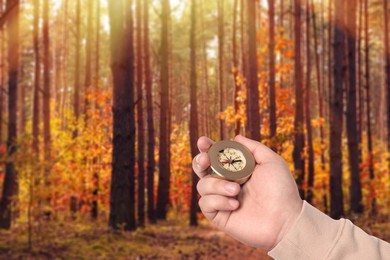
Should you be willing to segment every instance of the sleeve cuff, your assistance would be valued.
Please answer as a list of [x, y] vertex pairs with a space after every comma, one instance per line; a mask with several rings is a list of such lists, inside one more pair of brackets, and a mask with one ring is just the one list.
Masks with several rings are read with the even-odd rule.
[[325, 259], [335, 245], [345, 223], [345, 219], [338, 220], [334, 220], [305, 201], [304, 200], [302, 210], [295, 224], [287, 233], [284, 237], [272, 250], [267, 254], [275, 259]]

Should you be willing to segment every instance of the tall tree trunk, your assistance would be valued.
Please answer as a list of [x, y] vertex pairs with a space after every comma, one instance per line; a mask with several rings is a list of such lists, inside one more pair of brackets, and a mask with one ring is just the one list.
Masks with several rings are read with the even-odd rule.
[[[113, 0], [109, 2], [109, 11], [111, 31], [111, 58], [112, 62], [111, 66], [114, 84], [113, 95], [113, 156], [112, 173], [110, 195], [110, 204], [109, 225], [115, 229], [123, 228], [126, 230], [133, 230], [136, 228], [135, 215], [135, 182], [134, 178], [135, 158], [135, 133], [134, 108], [134, 61], [133, 38], [133, 25], [132, 0], [127, 0], [124, 8], [122, 1]], [[124, 24], [126, 24], [126, 30], [124, 30]], [[122, 14], [125, 9], [125, 16]]]
[[294, 137], [294, 146], [293, 155], [294, 165], [296, 180], [301, 198], [304, 199], [305, 195], [304, 194], [303, 185], [305, 173], [305, 163], [303, 157], [302, 159], [304, 144], [304, 127], [303, 102], [302, 98], [303, 90], [302, 71], [301, 52], [301, 0], [294, 0], [294, 51], [295, 55], [294, 60], [294, 70], [295, 92], [295, 102]]
[[62, 59], [63, 57], [62, 64], [62, 80], [64, 89], [63, 90], [62, 94], [60, 107], [61, 123], [61, 129], [65, 129], [65, 107], [67, 103], [68, 95], [69, 90], [68, 92], [67, 70], [63, 68], [67, 68], [68, 60], [68, 43], [67, 45], [68, 37], [68, 29], [67, 31], [68, 25], [68, 0], [64, 0], [63, 3], [63, 12], [62, 37], [61, 42], [62, 40]]
[[40, 102], [39, 93], [41, 73], [41, 64], [39, 50], [39, 12], [40, 0], [34, 0], [34, 37], [33, 41], [34, 45], [35, 63], [34, 70], [35, 68], [34, 75], [34, 86], [33, 107], [32, 130], [33, 139], [32, 142], [32, 147], [38, 159], [39, 149], [39, 106]]
[[[238, 95], [240, 90], [239, 74], [239, 70], [237, 50], [237, 26], [238, 0], [234, 0], [233, 13], [233, 21], [232, 42], [232, 58], [233, 66], [234, 88], [234, 108], [236, 115], [238, 112], [240, 103], [238, 99]], [[239, 135], [241, 127], [241, 123], [240, 119], [237, 119], [235, 125], [235, 135]]]
[[[190, 42], [190, 109], [190, 125], [189, 129], [190, 133], [190, 143], [192, 159], [196, 156], [198, 152], [197, 145], [197, 140], [199, 136], [198, 131], [198, 127], [197, 94], [197, 85], [196, 62], [196, 14], [197, 16], [196, 7], [196, 0], [191, 0], [191, 19]], [[199, 178], [197, 176], [194, 171], [192, 174], [192, 189], [191, 194], [190, 217], [190, 226], [197, 226], [198, 196], [196, 186]]]
[[166, 150], [169, 149], [169, 144], [168, 140], [169, 136], [168, 112], [169, 108], [169, 57], [169, 53], [168, 22], [170, 19], [170, 9], [169, 0], [162, 0], [162, 11], [161, 20], [162, 24], [161, 37], [161, 79], [161, 89], [160, 112], [160, 135], [159, 158], [159, 168], [160, 170], [159, 175], [158, 190], [157, 213], [157, 219], [166, 219], [167, 212], [169, 204], [170, 184], [170, 166], [169, 157]]
[[49, 182], [49, 172], [51, 157], [51, 140], [50, 117], [50, 100], [51, 96], [50, 89], [51, 88], [50, 81], [51, 68], [50, 67], [50, 58], [49, 25], [49, 0], [44, 0], [43, 5], [43, 28], [42, 26], [43, 34], [43, 114], [44, 118], [43, 123], [44, 127], [43, 131], [44, 139], [44, 147], [45, 169], [45, 184], [47, 185]]
[[[224, 109], [225, 104], [224, 103], [226, 94], [226, 90], [224, 84], [224, 48], [225, 50], [224, 41], [224, 0], [217, 0], [218, 10], [218, 78], [219, 100], [219, 110], [221, 113]], [[225, 131], [226, 133], [224, 122], [221, 118], [219, 121], [219, 136], [220, 140], [225, 140]]]
[[[205, 0], [202, 1], [201, 10], [201, 20], [202, 42], [202, 56], [203, 86], [202, 97], [204, 105], [207, 102], [210, 90], [209, 89], [208, 69], [207, 54], [207, 50], [205, 32], [206, 32], [204, 22], [204, 2]], [[211, 134], [209, 123], [209, 114], [210, 108], [207, 106], [202, 106], [203, 108], [203, 114], [204, 126], [203, 133], [201, 134], [205, 134], [208, 136], [212, 135]]]
[[311, 49], [310, 42], [310, 0], [306, 0], [306, 83], [305, 108], [306, 114], [305, 114], [307, 134], [308, 160], [308, 187], [306, 199], [311, 204], [313, 197], [313, 191], [315, 171], [314, 168], [314, 154], [312, 132], [310, 107], [311, 93], [311, 58], [310, 47]]
[[[97, 90], [99, 87], [100, 55], [100, 31], [101, 25], [100, 23], [101, 5], [100, 1], [97, 1], [96, 6], [96, 18], [95, 22], [96, 32], [96, 40], [95, 53], [96, 57], [95, 64], [95, 80], [94, 85]], [[93, 161], [93, 168], [94, 170], [92, 178], [93, 188], [92, 194], [93, 196], [91, 208], [91, 216], [95, 221], [98, 217], [98, 205], [99, 183], [99, 179], [100, 179], [98, 163], [99, 158], [94, 156]], [[94, 109], [96, 110], [100, 109], [96, 101], [94, 104]]]
[[247, 102], [248, 105], [247, 110], [247, 114], [249, 137], [252, 139], [259, 141], [261, 137], [260, 136], [260, 125], [259, 104], [258, 81], [257, 51], [256, 34], [256, 1], [248, 1], [246, 6], [247, 16], [247, 36], [247, 46], [248, 54], [247, 58], [248, 66]]
[[276, 149], [276, 144], [274, 139], [276, 134], [277, 125], [276, 118], [276, 106], [275, 83], [275, 0], [268, 0], [268, 4], [269, 8], [268, 7], [269, 27], [269, 67], [269, 94], [270, 104], [269, 102], [270, 110], [269, 109], [270, 117], [270, 138], [272, 141], [272, 146], [275, 151]]
[[371, 128], [371, 119], [370, 84], [370, 62], [369, 45], [370, 41], [369, 32], [369, 2], [368, 0], [364, 0], [365, 2], [364, 12], [365, 20], [365, 77], [366, 99], [366, 109], [367, 131], [368, 157], [369, 159], [369, 174], [371, 183], [371, 214], [375, 215], [377, 213], [376, 204], [376, 196], [374, 193], [375, 191], [373, 185], [374, 180], [375, 176], [374, 172], [373, 157], [372, 133]]
[[154, 200], [154, 177], [155, 165], [156, 165], [154, 156], [155, 142], [155, 135], [153, 106], [152, 85], [151, 69], [150, 60], [150, 52], [149, 29], [149, 0], [144, 0], [144, 29], [144, 63], [145, 71], [144, 69], [145, 77], [144, 76], [145, 84], [145, 88], [147, 104], [147, 134], [148, 138], [147, 153], [147, 201], [147, 212], [148, 218], [151, 223], [155, 223], [156, 221], [155, 205]]
[[88, 3], [87, 20], [88, 20], [87, 25], [87, 29], [86, 48], [85, 46], [86, 54], [85, 68], [84, 91], [84, 110], [85, 120], [87, 124], [88, 118], [88, 112], [90, 104], [88, 103], [90, 103], [88, 95], [90, 94], [92, 82], [92, 58], [93, 26], [93, 0], [88, 0], [87, 5]]
[[[0, 28], [0, 145], [3, 145], [3, 130], [4, 110], [4, 98], [5, 78], [5, 46], [4, 27]], [[3, 15], [4, 11], [3, 9], [4, 5], [4, 4], [3, 0], [0, 0], [0, 15]]]
[[333, 71], [334, 79], [330, 108], [330, 146], [329, 150], [330, 156], [330, 193], [331, 199], [330, 203], [331, 207], [331, 217], [336, 218], [340, 218], [344, 213], [343, 203], [342, 182], [342, 136], [343, 112], [343, 60], [344, 54], [343, 50], [344, 28], [344, 4], [342, 1], [334, 0], [334, 9], [335, 13], [334, 18], [334, 41], [333, 45], [334, 59]]
[[[18, 82], [19, 56], [19, 1], [15, 0], [7, 0], [6, 9], [12, 8], [14, 9], [8, 20], [7, 32], [8, 34], [8, 127], [7, 150], [7, 154], [10, 159], [16, 151], [17, 125], [17, 104]], [[3, 186], [2, 195], [0, 203], [0, 229], [9, 229], [11, 226], [13, 200], [14, 200], [18, 193], [18, 173], [15, 167], [13, 160], [9, 159], [6, 163], [6, 171]]]
[[143, 77], [143, 65], [142, 32], [142, 7], [141, 0], [137, 0], [136, 5], [136, 15], [137, 25], [136, 29], [137, 41], [137, 100], [137, 106], [138, 146], [138, 226], [144, 226], [145, 222], [145, 184], [144, 155], [144, 129], [143, 106], [143, 95], [142, 91]]
[[363, 11], [364, 7], [363, 0], [358, 0], [359, 12], [359, 25], [358, 30], [357, 53], [357, 81], [358, 79], [357, 88], [357, 126], [356, 124], [358, 142], [359, 146], [359, 166], [362, 161], [362, 151], [361, 147], [362, 141], [362, 137], [363, 115], [363, 108], [364, 106], [362, 88], [363, 90], [362, 60], [362, 41], [363, 19]]
[[359, 152], [358, 135], [356, 127], [357, 123], [357, 116], [356, 112], [357, 108], [356, 99], [356, 0], [348, 0], [347, 7], [348, 5], [347, 25], [348, 59], [348, 71], [349, 83], [347, 105], [346, 123], [347, 129], [350, 176], [351, 179], [349, 192], [350, 194], [350, 210], [355, 213], [361, 213], [363, 210], [361, 185], [359, 171]]
[[[80, 33], [81, 13], [81, 0], [77, 0], [76, 5], [76, 17], [75, 24], [76, 28], [75, 49], [75, 72], [74, 77], [75, 81], [74, 85], [74, 115], [77, 123], [80, 115], [80, 61], [81, 37]], [[78, 135], [78, 131], [77, 126], [74, 131], [73, 136], [75, 139]]]
[[[385, 89], [387, 89], [387, 149], [389, 153], [390, 151], [390, 55], [389, 28], [389, 17], [388, 0], [383, 0], [384, 18], [384, 42], [385, 64], [385, 74], [386, 80], [385, 85]], [[390, 168], [390, 161], [388, 164]], [[387, 159], [390, 160], [390, 158]]]
[[[315, 52], [314, 50], [315, 56], [316, 67], [317, 85], [317, 90], [318, 110], [319, 116], [320, 118], [324, 118], [324, 109], [323, 102], [325, 95], [323, 84], [322, 76], [320, 68], [320, 58], [318, 48], [319, 44], [318, 43], [317, 29], [316, 22], [316, 14], [314, 6], [314, 2], [312, 1], [311, 5], [312, 18], [313, 22], [312, 24], [313, 28], [314, 44]], [[321, 147], [325, 146], [325, 140], [324, 142], [325, 137], [323, 124], [322, 126], [321, 124], [319, 128], [320, 132], [320, 139]], [[325, 157], [323, 148], [321, 148], [321, 166], [324, 171], [325, 169]], [[324, 47], [324, 40], [321, 45], [323, 49]], [[325, 57], [322, 59], [325, 60]], [[324, 50], [323, 53], [325, 53]]]

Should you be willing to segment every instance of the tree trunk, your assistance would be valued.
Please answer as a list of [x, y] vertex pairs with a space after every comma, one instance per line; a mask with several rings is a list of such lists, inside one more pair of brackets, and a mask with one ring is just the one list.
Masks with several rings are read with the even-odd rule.
[[269, 110], [270, 116], [270, 138], [272, 141], [272, 149], [276, 150], [275, 136], [277, 127], [276, 116], [276, 105], [275, 82], [275, 0], [268, 0], [268, 4], [269, 8], [268, 7], [269, 27], [269, 67], [269, 95], [270, 101], [269, 106], [270, 106]]
[[[311, 7], [312, 16], [313, 24], [312, 22], [313, 29], [315, 53], [316, 70], [317, 82], [317, 89], [318, 110], [319, 116], [320, 118], [324, 118], [324, 113], [323, 104], [324, 96], [325, 98], [324, 91], [323, 82], [320, 67], [320, 58], [318, 48], [319, 44], [318, 43], [317, 29], [316, 22], [316, 14], [313, 1], [312, 0]], [[322, 126], [321, 124], [319, 128], [320, 132], [320, 142], [322, 147], [325, 145], [325, 140], [324, 142], [325, 137], [323, 124]], [[325, 169], [325, 157], [324, 153], [323, 148], [321, 148], [321, 166], [324, 171]], [[323, 49], [324, 47], [324, 42], [323, 40], [322, 47]]]
[[50, 63], [50, 58], [49, 25], [49, 0], [44, 0], [43, 5], [43, 28], [42, 26], [43, 34], [43, 114], [44, 118], [43, 123], [44, 147], [45, 169], [45, 184], [47, 185], [49, 182], [49, 172], [51, 156], [51, 140], [50, 117], [50, 100], [51, 96], [50, 89], [50, 76], [51, 72]]
[[169, 148], [169, 144], [168, 140], [169, 136], [168, 112], [169, 108], [169, 60], [168, 58], [169, 54], [168, 45], [169, 47], [168, 28], [168, 22], [170, 19], [170, 11], [169, 0], [162, 0], [162, 11], [161, 20], [162, 24], [161, 37], [161, 89], [160, 112], [160, 135], [159, 158], [159, 168], [160, 170], [159, 175], [158, 190], [157, 213], [157, 219], [166, 219], [167, 212], [169, 204], [170, 184], [170, 166], [169, 157], [167, 151]]
[[304, 199], [305, 195], [304, 194], [303, 185], [305, 173], [305, 163], [303, 157], [302, 159], [304, 144], [304, 124], [303, 105], [302, 94], [304, 93], [303, 88], [302, 73], [301, 50], [301, 0], [294, 0], [294, 35], [295, 39], [294, 50], [295, 55], [294, 60], [294, 69], [295, 91], [295, 108], [294, 131], [294, 146], [293, 155], [294, 165], [296, 180], [301, 198]]
[[[8, 129], [7, 150], [8, 158], [12, 158], [12, 156], [16, 151], [17, 125], [17, 104], [18, 82], [19, 56], [19, 1], [15, 0], [7, 0], [7, 9], [13, 7], [14, 10], [8, 19], [7, 34], [8, 32]], [[18, 173], [15, 167], [13, 160], [7, 160], [6, 165], [6, 170], [3, 185], [2, 195], [0, 203], [0, 229], [9, 229], [11, 226], [12, 212], [13, 202], [18, 193], [18, 185], [17, 181], [18, 177]]]
[[310, 47], [311, 49], [310, 42], [310, 0], [306, 0], [306, 83], [305, 108], [306, 114], [305, 114], [307, 134], [308, 160], [308, 187], [307, 194], [306, 198], [307, 202], [311, 203], [313, 198], [314, 174], [315, 176], [314, 163], [314, 154], [311, 121], [310, 105], [311, 95], [311, 58]]
[[[124, 17], [123, 13], [124, 7], [122, 1], [113, 0], [109, 2], [109, 11], [111, 31], [111, 58], [112, 62], [111, 66], [114, 84], [113, 88], [113, 156], [112, 173], [110, 195], [110, 204], [109, 225], [115, 229], [123, 228], [126, 230], [133, 230], [136, 228], [135, 215], [135, 186], [134, 182], [135, 152], [135, 141], [134, 100], [134, 61], [133, 38], [133, 27], [132, 0], [126, 1], [126, 13]], [[126, 24], [126, 30], [124, 30], [124, 24]]]
[[370, 41], [369, 34], [369, 15], [368, 11], [369, 7], [369, 0], [364, 0], [365, 2], [364, 12], [365, 20], [365, 73], [366, 103], [366, 109], [367, 131], [368, 157], [369, 159], [369, 173], [371, 184], [371, 191], [370, 189], [371, 194], [370, 199], [371, 197], [371, 214], [375, 215], [377, 213], [376, 204], [376, 198], [375, 191], [373, 185], [374, 180], [375, 176], [374, 172], [373, 157], [372, 133], [371, 128], [371, 119], [370, 84], [370, 62], [369, 45]]
[[150, 57], [149, 27], [149, 0], [144, 0], [144, 29], [144, 63], [145, 71], [144, 69], [145, 77], [144, 76], [145, 84], [145, 88], [147, 104], [147, 134], [148, 138], [147, 151], [147, 199], [148, 204], [147, 207], [147, 212], [148, 218], [151, 223], [155, 223], [156, 221], [155, 205], [154, 200], [155, 193], [154, 192], [154, 182], [155, 160], [154, 156], [155, 140], [154, 116], [153, 109], [152, 82], [151, 72]]
[[[0, 145], [3, 145], [3, 130], [4, 110], [4, 98], [5, 78], [5, 46], [4, 27], [0, 28]], [[4, 3], [3, 0], [0, 0], [0, 15], [3, 15], [4, 12], [3, 7]]]
[[[93, 168], [94, 170], [92, 178], [93, 188], [92, 194], [93, 196], [91, 208], [91, 216], [95, 221], [98, 217], [98, 203], [99, 185], [99, 181], [100, 177], [99, 172], [98, 157], [93, 157]], [[99, 87], [100, 55], [100, 31], [101, 25], [100, 23], [101, 5], [100, 1], [97, 1], [96, 6], [96, 18], [95, 23], [96, 21], [96, 45], [95, 50], [96, 54], [95, 69], [95, 80], [94, 85], [97, 90]], [[96, 101], [94, 105], [96, 110], [100, 109]]]
[[88, 103], [90, 103], [88, 95], [90, 94], [92, 81], [92, 53], [93, 21], [93, 0], [88, 0], [87, 5], [88, 3], [87, 24], [87, 32], [86, 45], [85, 49], [86, 51], [85, 72], [84, 87], [84, 112], [86, 124], [87, 124], [88, 118], [88, 112], [90, 104]]
[[[225, 106], [224, 101], [225, 101], [226, 91], [224, 84], [224, 48], [224, 26], [224, 0], [217, 0], [218, 8], [218, 78], [219, 100], [219, 111], [222, 112]], [[225, 140], [225, 134], [226, 130], [225, 129], [224, 120], [220, 119], [219, 122], [219, 136], [220, 140]]]
[[247, 16], [247, 36], [248, 34], [247, 42], [247, 46], [248, 54], [247, 58], [248, 66], [247, 102], [248, 106], [247, 109], [247, 113], [248, 127], [249, 137], [254, 140], [260, 141], [260, 125], [259, 104], [258, 81], [257, 51], [256, 32], [256, 1], [248, 1], [246, 6]]
[[[240, 103], [238, 99], [238, 95], [240, 90], [240, 83], [238, 79], [239, 74], [239, 70], [237, 50], [237, 26], [238, 0], [234, 0], [233, 13], [233, 22], [232, 43], [232, 55], [233, 67], [234, 89], [234, 108], [236, 115], [238, 112]], [[241, 124], [240, 119], [237, 119], [235, 125], [235, 135], [236, 135], [240, 134]]]
[[[199, 136], [198, 131], [198, 122], [197, 99], [197, 85], [196, 62], [196, 14], [197, 16], [196, 7], [196, 0], [191, 0], [191, 19], [190, 42], [190, 109], [190, 125], [189, 129], [190, 133], [190, 140], [191, 154], [193, 159], [197, 155], [198, 151], [197, 144], [197, 140]], [[190, 226], [197, 226], [198, 197], [196, 186], [199, 179], [193, 170], [192, 175], [192, 189], [191, 194], [190, 217]]]
[[138, 146], [138, 226], [145, 226], [145, 181], [144, 158], [144, 129], [143, 106], [143, 95], [142, 91], [143, 77], [143, 63], [142, 56], [143, 52], [142, 45], [142, 7], [141, 0], [137, 0], [136, 5], [136, 15], [137, 25], [136, 29], [137, 41], [137, 100], [137, 106]]
[[[203, 8], [205, 0], [203, 0], [201, 5], [202, 9], [200, 13], [201, 13], [201, 20], [202, 42], [202, 58], [203, 84], [203, 88], [202, 95], [204, 105], [208, 100], [208, 97], [210, 93], [209, 87], [208, 70], [207, 53], [207, 49], [205, 35], [204, 14]], [[209, 124], [209, 115], [210, 107], [206, 106], [202, 106], [203, 108], [203, 120], [204, 128], [202, 134], [204, 135], [210, 136], [211, 132]]]
[[342, 184], [342, 138], [343, 110], [343, 59], [344, 55], [343, 50], [344, 28], [344, 4], [342, 1], [334, 0], [335, 21], [334, 22], [334, 41], [333, 46], [334, 58], [333, 69], [334, 81], [330, 107], [330, 152], [330, 193], [331, 199], [330, 203], [331, 207], [331, 217], [337, 219], [344, 215], [343, 201]]
[[[80, 115], [80, 54], [81, 44], [80, 39], [81, 37], [80, 32], [80, 28], [81, 18], [80, 20], [81, 12], [81, 0], [77, 0], [76, 5], [76, 19], [75, 24], [76, 28], [75, 49], [75, 72], [74, 76], [75, 80], [74, 93], [74, 115], [77, 123]], [[78, 135], [78, 131], [77, 126], [74, 131], [73, 136], [75, 139]]]
[[[390, 151], [390, 62], [389, 29], [389, 15], [388, 4], [388, 0], [383, 0], [384, 18], [384, 42], [385, 64], [385, 74], [386, 80], [385, 85], [385, 89], [387, 89], [387, 149], [389, 153]], [[390, 168], [390, 161], [388, 164]], [[390, 158], [387, 159], [390, 160]]]
[[349, 83], [347, 105], [346, 121], [348, 142], [349, 165], [350, 169], [350, 187], [349, 191], [350, 195], [350, 211], [356, 213], [361, 213], [363, 210], [361, 185], [359, 171], [359, 149], [357, 127], [356, 129], [357, 121], [357, 116], [356, 109], [357, 111], [356, 98], [356, 0], [348, 0], [347, 7], [348, 5], [347, 26], [348, 60], [348, 71]]
[[363, 115], [363, 110], [364, 106], [362, 88], [363, 90], [362, 60], [362, 41], [363, 19], [363, 5], [364, 7], [363, 0], [358, 0], [359, 12], [359, 24], [358, 31], [357, 54], [357, 81], [358, 79], [357, 88], [357, 125], [356, 127], [357, 131], [357, 135], [359, 147], [359, 166], [362, 161], [362, 151], [361, 147], [362, 143], [362, 137]]

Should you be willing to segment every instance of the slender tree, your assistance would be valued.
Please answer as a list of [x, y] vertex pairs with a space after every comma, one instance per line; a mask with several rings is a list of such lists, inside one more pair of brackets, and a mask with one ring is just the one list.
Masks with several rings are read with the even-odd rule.
[[[2, 26], [0, 29], [0, 145], [3, 145], [3, 128], [4, 108], [4, 101], [5, 73], [5, 57], [5, 44], [4, 29]], [[0, 0], [0, 15], [2, 16], [4, 12], [4, 4], [3, 0]]]
[[248, 125], [249, 137], [255, 140], [260, 140], [260, 126], [259, 103], [258, 83], [257, 56], [256, 31], [256, 1], [246, 1], [247, 21], [247, 41], [248, 57], [247, 55], [248, 62], [248, 66], [247, 77], [248, 81], [247, 88], [247, 115]]
[[137, 23], [136, 30], [137, 40], [136, 38], [137, 48], [137, 78], [136, 82], [137, 88], [137, 125], [138, 129], [137, 133], [138, 141], [138, 226], [144, 226], [145, 222], [145, 184], [144, 155], [144, 128], [143, 105], [143, 92], [142, 88], [143, 82], [143, 55], [142, 28], [142, 4], [141, 0], [137, 0], [136, 5], [136, 17]]
[[268, 7], [269, 29], [269, 47], [268, 51], [269, 59], [269, 96], [270, 102], [269, 100], [270, 112], [269, 110], [270, 116], [270, 137], [272, 141], [272, 146], [274, 150], [276, 149], [275, 142], [274, 138], [276, 134], [277, 125], [276, 118], [276, 105], [275, 74], [275, 0], [268, 0]]
[[[6, 6], [7, 10], [13, 9], [11, 13], [8, 17], [7, 29], [8, 39], [8, 127], [7, 150], [7, 154], [10, 159], [16, 151], [17, 125], [17, 102], [18, 84], [19, 54], [19, 0], [7, 0]], [[11, 226], [13, 200], [18, 193], [18, 173], [15, 167], [13, 160], [7, 160], [6, 165], [6, 171], [3, 186], [2, 195], [0, 203], [0, 229], [9, 229]]]
[[[364, 4], [365, 4], [364, 8], [365, 24], [365, 50], [364, 48], [365, 56], [365, 91], [366, 111], [367, 133], [367, 142], [369, 165], [369, 174], [371, 182], [373, 182], [375, 177], [374, 171], [373, 158], [372, 132], [371, 125], [371, 107], [370, 84], [370, 54], [369, 47], [370, 42], [369, 25], [369, 0], [364, 0]], [[376, 201], [375, 194], [373, 194], [371, 198], [371, 212], [374, 216], [377, 212], [376, 205]], [[373, 187], [372, 188], [371, 192], [374, 193]]]
[[166, 219], [166, 216], [169, 203], [170, 183], [170, 166], [169, 157], [167, 151], [169, 148], [169, 144], [168, 140], [169, 136], [169, 124], [168, 120], [169, 100], [169, 52], [168, 48], [169, 44], [168, 32], [168, 22], [170, 19], [170, 9], [169, 0], [162, 0], [162, 11], [161, 20], [162, 24], [161, 35], [161, 65], [161, 89], [160, 112], [160, 135], [159, 158], [159, 175], [158, 190], [157, 213], [157, 219]]
[[[197, 155], [198, 151], [197, 147], [198, 131], [197, 91], [197, 85], [196, 62], [196, 37], [195, 39], [196, 31], [196, 0], [191, 0], [191, 19], [190, 42], [190, 108], [191, 106], [190, 115], [190, 138], [191, 154], [193, 159]], [[190, 217], [190, 226], [197, 226], [197, 220], [198, 202], [197, 204], [198, 199], [196, 186], [198, 181], [197, 175], [193, 171], [192, 176], [192, 189], [191, 194]]]
[[[225, 106], [226, 92], [224, 84], [224, 59], [225, 53], [224, 55], [225, 48], [224, 37], [225, 39], [224, 32], [224, 0], [217, 0], [218, 10], [218, 78], [219, 100], [219, 111], [223, 111]], [[225, 139], [225, 134], [226, 130], [225, 129], [224, 120], [220, 118], [219, 123], [219, 136], [221, 140]]]
[[39, 150], [39, 106], [40, 102], [39, 101], [40, 97], [39, 93], [40, 83], [40, 69], [41, 71], [39, 40], [39, 18], [40, 0], [34, 0], [34, 32], [33, 41], [35, 60], [34, 82], [33, 105], [33, 110], [32, 129], [33, 139], [32, 146], [35, 153], [38, 154]]
[[310, 112], [311, 104], [311, 62], [310, 25], [310, 15], [311, 17], [310, 10], [310, 0], [306, 0], [306, 81], [305, 88], [306, 86], [305, 93], [305, 110], [306, 112], [305, 117], [307, 141], [308, 155], [308, 187], [307, 192], [306, 199], [310, 204], [313, 197], [314, 175], [315, 177], [314, 162], [314, 153], [312, 132], [311, 119], [311, 110]]
[[[77, 0], [76, 5], [76, 12], [75, 27], [76, 25], [75, 31], [76, 29], [75, 38], [75, 71], [74, 78], [75, 82], [74, 83], [74, 102], [73, 100], [74, 107], [73, 105], [74, 115], [77, 123], [80, 115], [80, 61], [81, 39], [80, 25], [81, 21], [81, 0]], [[73, 136], [75, 139], [78, 135], [78, 132], [77, 127], [74, 131]]]
[[145, 72], [144, 80], [146, 96], [147, 106], [147, 135], [148, 137], [147, 150], [147, 212], [148, 218], [151, 223], [155, 223], [156, 219], [154, 197], [154, 182], [155, 160], [154, 156], [155, 142], [155, 137], [154, 118], [153, 107], [152, 84], [152, 80], [150, 60], [150, 53], [149, 30], [149, 0], [144, 0], [144, 28], [143, 26], [144, 34], [144, 74]]
[[[389, 152], [390, 150], [390, 55], [389, 28], [389, 17], [388, 0], [383, 0], [384, 20], [384, 37], [385, 69], [385, 76], [386, 78], [385, 89], [387, 89], [387, 148]], [[390, 168], [390, 164], [389, 162], [389, 166]], [[387, 159], [390, 160], [390, 158]]]
[[349, 85], [348, 92], [346, 121], [348, 142], [348, 148], [350, 175], [351, 180], [349, 194], [350, 192], [350, 208], [352, 212], [357, 213], [363, 212], [361, 183], [359, 173], [359, 149], [357, 127], [356, 129], [357, 121], [357, 116], [356, 109], [357, 111], [356, 90], [356, 4], [356, 0], [349, 0], [348, 3], [347, 26], [348, 60], [348, 71]]
[[[239, 73], [237, 47], [237, 26], [238, 0], [234, 0], [233, 13], [233, 20], [232, 41], [232, 63], [233, 67], [234, 87], [234, 109], [237, 114], [239, 109], [239, 104], [238, 95], [240, 90]], [[235, 124], [235, 135], [237, 135], [240, 133], [241, 125], [240, 119], [237, 119], [236, 123]]]
[[135, 182], [134, 178], [135, 158], [135, 131], [134, 110], [133, 106], [134, 98], [134, 61], [133, 38], [133, 25], [132, 0], [127, 0], [125, 10], [122, 1], [111, 0], [109, 3], [109, 11], [111, 31], [111, 68], [113, 76], [113, 122], [114, 126], [113, 131], [113, 155], [112, 173], [110, 195], [110, 203], [109, 226], [115, 229], [123, 228], [126, 230], [132, 230], [136, 228], [135, 215]]
[[331, 207], [331, 217], [336, 218], [340, 218], [344, 213], [342, 186], [342, 151], [341, 147], [342, 135], [343, 109], [343, 59], [344, 55], [343, 51], [344, 29], [344, 4], [342, 1], [334, 0], [334, 38], [333, 50], [334, 56], [333, 69], [334, 81], [331, 99], [330, 110], [330, 146], [329, 150], [330, 156], [330, 195], [331, 199], [330, 203]]
[[304, 179], [305, 173], [305, 166], [304, 160], [302, 156], [304, 145], [304, 118], [303, 111], [304, 113], [302, 96], [303, 90], [302, 72], [301, 51], [301, 0], [294, 0], [294, 54], [295, 52], [294, 61], [294, 70], [295, 92], [295, 106], [294, 129], [294, 145], [293, 156], [295, 173], [296, 177], [296, 181], [298, 186], [301, 198], [304, 198], [304, 191], [302, 186]]
[[51, 89], [50, 80], [51, 71], [50, 62], [50, 48], [49, 25], [49, 0], [44, 0], [43, 5], [43, 24], [42, 28], [43, 42], [43, 118], [43, 135], [44, 145], [45, 171], [45, 182], [47, 186], [49, 182], [49, 172], [51, 156], [51, 140], [50, 117], [50, 102], [51, 94], [50, 87]]
[[91, 90], [92, 80], [92, 54], [93, 32], [93, 4], [94, 0], [88, 0], [87, 5], [88, 3], [87, 10], [87, 33], [85, 49], [86, 53], [85, 67], [84, 90], [84, 109], [85, 119], [87, 122], [88, 118], [88, 112], [90, 104], [89, 98], [88, 96]]

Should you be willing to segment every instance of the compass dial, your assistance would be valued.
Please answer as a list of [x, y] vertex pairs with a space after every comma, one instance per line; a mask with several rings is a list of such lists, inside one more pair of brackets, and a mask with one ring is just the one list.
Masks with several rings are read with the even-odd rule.
[[244, 169], [246, 164], [246, 160], [242, 152], [239, 150], [232, 148], [226, 148], [224, 149], [219, 151], [218, 156], [218, 160], [222, 167], [227, 170], [232, 172], [236, 172], [240, 171]]

